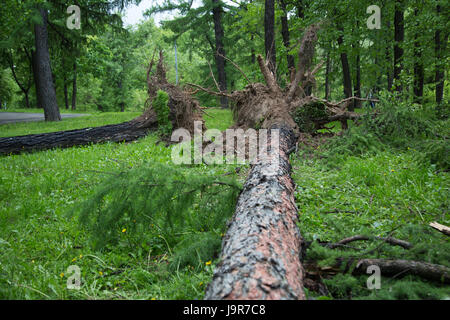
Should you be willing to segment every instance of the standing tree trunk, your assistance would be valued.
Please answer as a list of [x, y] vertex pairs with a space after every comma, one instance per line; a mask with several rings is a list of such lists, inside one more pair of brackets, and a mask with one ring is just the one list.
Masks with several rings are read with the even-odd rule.
[[402, 47], [404, 39], [404, 21], [403, 0], [396, 0], [394, 18], [394, 65], [393, 78], [395, 82], [397, 92], [402, 92], [402, 86], [400, 82], [400, 76], [403, 66], [403, 55], [404, 51]]
[[[342, 51], [340, 55], [342, 67], [343, 75], [343, 85], [345, 97], [348, 98], [352, 96], [352, 85], [350, 69], [347, 54], [345, 51]], [[342, 49], [343, 43], [343, 28], [339, 26], [339, 29], [342, 33], [338, 38], [337, 42]], [[349, 110], [353, 112], [353, 104], [349, 104]]]
[[35, 66], [34, 70], [35, 81], [37, 85], [36, 88], [37, 98], [40, 104], [44, 109], [45, 121], [60, 121], [61, 117], [57, 102], [55, 89], [53, 81], [50, 59], [48, 44], [47, 22], [48, 14], [45, 9], [40, 8], [39, 11], [43, 23], [34, 25], [35, 39], [35, 45], [36, 49], [34, 53], [34, 58]]
[[64, 87], [64, 95], [65, 109], [68, 110], [69, 108], [69, 101], [68, 94], [67, 77], [65, 73], [64, 74], [64, 79], [63, 77]]
[[76, 110], [76, 106], [77, 88], [77, 67], [76, 62], [74, 62], [73, 67], [73, 75], [72, 92], [72, 110]]
[[326, 60], [326, 64], [325, 83], [325, 99], [328, 100], [330, 99], [330, 82], [331, 64], [331, 52], [330, 54], [331, 49], [330, 47], [330, 49], [327, 53]]
[[[418, 30], [414, 35], [414, 60], [415, 58], [414, 67], [414, 100], [418, 103], [422, 102], [424, 83], [424, 68], [422, 58], [422, 54], [420, 46], [419, 35]], [[418, 9], [415, 9], [414, 14], [416, 20], [418, 19], [419, 11]], [[418, 28], [418, 22], [415, 27]]]
[[[443, 41], [441, 41], [442, 35], [441, 37], [442, 30], [438, 28], [435, 32], [435, 60], [436, 58], [435, 67], [435, 81], [436, 85], [435, 90], [435, 97], [437, 105], [442, 103], [444, 91], [445, 69], [442, 67], [446, 65], [443, 61], [443, 52], [445, 52], [446, 44], [448, 40], [448, 32], [446, 32]], [[437, 14], [439, 16], [441, 12], [441, 7], [439, 4], [436, 8]]]
[[264, 28], [265, 40], [265, 52], [269, 65], [269, 69], [275, 76], [276, 72], [276, 55], [275, 32], [275, 5], [274, 0], [265, 0]]
[[283, 42], [284, 45], [287, 51], [287, 56], [286, 54], [287, 59], [288, 75], [294, 70], [295, 70], [295, 63], [294, 56], [290, 54], [289, 55], [290, 43], [289, 26], [288, 21], [286, 4], [285, 0], [279, 0], [280, 6], [283, 12], [283, 14], [281, 17], [281, 27], [282, 27], [281, 31]]
[[[213, 12], [213, 16], [215, 36], [215, 58], [218, 75], [219, 88], [223, 92], [227, 91], [227, 80], [225, 66], [225, 51], [223, 43], [224, 33], [223, 25], [221, 20], [222, 12], [222, 8], [220, 0], [213, 0], [214, 5]], [[220, 97], [221, 108], [228, 108], [228, 98], [224, 96]]]

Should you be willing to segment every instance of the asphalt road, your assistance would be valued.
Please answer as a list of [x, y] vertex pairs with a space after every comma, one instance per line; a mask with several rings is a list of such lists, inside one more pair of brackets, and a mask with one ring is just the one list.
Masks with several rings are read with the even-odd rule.
[[[0, 112], [0, 124], [14, 123], [17, 122], [37, 121], [41, 121], [45, 120], [44, 115], [43, 113], [31, 113], [11, 112]], [[83, 116], [87, 116], [89, 114], [61, 114], [62, 119], [63, 118], [71, 118]]]

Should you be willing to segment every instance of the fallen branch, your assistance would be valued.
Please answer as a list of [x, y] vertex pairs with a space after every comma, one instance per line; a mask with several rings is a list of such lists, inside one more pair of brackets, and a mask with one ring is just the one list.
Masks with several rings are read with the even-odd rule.
[[235, 63], [230, 59], [227, 57], [219, 53], [217, 54], [222, 57], [228, 61], [243, 75], [247, 82], [247, 83], [251, 83], [251, 82], [241, 68]]
[[187, 83], [185, 84], [199, 89], [202, 91], [206, 92], [206, 93], [218, 96], [225, 96], [231, 98], [232, 96], [233, 95], [223, 92], [218, 92], [212, 91], [208, 89], [202, 87], [196, 84], [191, 83]]
[[417, 261], [405, 260], [372, 259], [364, 259], [358, 261], [354, 270], [352, 273], [356, 275], [359, 274], [367, 274], [367, 268], [372, 265], [376, 265], [380, 268], [382, 276], [387, 276], [396, 277], [400, 275], [406, 275], [408, 274], [420, 277], [424, 279], [430, 280], [447, 284], [450, 283], [450, 270], [447, 266], [440, 265]]
[[444, 225], [440, 224], [436, 222], [432, 222], [428, 225], [431, 227], [436, 230], [437, 230], [442, 233], [448, 236], [450, 236], [450, 228]]
[[373, 237], [362, 235], [354, 235], [356, 236], [349, 237], [341, 240], [336, 243], [332, 243], [325, 245], [328, 247], [332, 249], [342, 246], [355, 241], [362, 241], [375, 239], [377, 240], [381, 240], [392, 245], [395, 245], [408, 249], [412, 248], [413, 246], [412, 244], [406, 241], [390, 237], [376, 237], [378, 236]]

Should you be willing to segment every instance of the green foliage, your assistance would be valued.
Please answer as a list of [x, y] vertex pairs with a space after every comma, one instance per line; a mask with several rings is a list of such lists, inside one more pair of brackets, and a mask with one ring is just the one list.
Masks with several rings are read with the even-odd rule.
[[169, 135], [172, 130], [172, 124], [169, 118], [170, 110], [168, 105], [169, 99], [169, 95], [165, 92], [161, 90], [157, 90], [157, 95], [153, 101], [152, 105], [157, 115], [158, 128], [162, 135]]
[[[57, 149], [2, 158], [0, 167], [0, 299], [203, 299], [205, 285], [211, 280], [215, 256], [212, 251], [198, 249], [203, 261], [191, 260], [195, 269], [178, 267], [174, 263], [170, 270], [168, 264], [179, 251], [178, 243], [191, 237], [203, 240], [206, 248], [214, 238], [220, 239], [220, 229], [202, 232], [201, 229], [210, 230], [203, 225], [204, 214], [192, 215], [197, 222], [185, 222], [186, 227], [192, 225], [199, 229], [188, 229], [169, 236], [157, 227], [163, 226], [164, 222], [148, 226], [141, 236], [132, 232], [128, 225], [121, 226], [119, 238], [115, 245], [109, 245], [103, 250], [95, 251], [90, 244], [91, 234], [79, 224], [78, 218], [68, 219], [66, 215], [67, 211], [89, 199], [108, 175], [100, 172], [118, 173], [124, 166], [137, 168], [148, 162], [165, 164], [171, 162], [171, 150], [162, 144], [156, 144], [158, 137], [152, 134], [133, 143], [107, 143], [64, 149]], [[92, 126], [125, 121], [134, 118], [136, 113], [100, 113], [84, 118], [67, 119], [61, 122], [48, 124], [49, 128], [42, 128], [43, 122], [30, 122], [13, 125], [2, 125], [1, 134], [7, 136], [34, 133], [45, 130], [56, 131], [83, 127], [83, 121]], [[220, 176], [230, 171], [234, 167], [197, 165], [190, 167], [178, 168], [194, 175]], [[67, 290], [66, 281], [71, 274], [66, 269], [71, 265], [78, 265], [81, 270], [81, 290]], [[225, 113], [212, 110], [208, 112], [215, 117]], [[214, 260], [210, 266], [204, 262]], [[122, 233], [123, 228], [127, 228], [126, 232]]]
[[[401, 151], [387, 145], [384, 151], [352, 155], [347, 154], [323, 159], [318, 158], [326, 152], [333, 152], [333, 145], [340, 142], [336, 140], [331, 144], [321, 146], [306, 158], [300, 154], [291, 158], [294, 180], [297, 185], [296, 200], [300, 213], [299, 226], [304, 238], [313, 241], [306, 253], [306, 258], [323, 267], [333, 266], [338, 258], [377, 258], [415, 260], [444, 265], [450, 268], [450, 241], [447, 237], [429, 227], [428, 222], [437, 221], [447, 225], [450, 223], [448, 212], [450, 207], [448, 196], [449, 185], [448, 172], [437, 171], [435, 166], [418, 158], [419, 151], [413, 149]], [[330, 297], [338, 299], [442, 299], [450, 295], [447, 287], [411, 276], [390, 278], [381, 277], [381, 290], [368, 290], [366, 284], [368, 275], [354, 276], [347, 273], [327, 278], [324, 282], [330, 292]], [[359, 241], [348, 244], [356, 249], [346, 248], [329, 249], [319, 244], [319, 240], [334, 243], [342, 239], [358, 234], [383, 237], [389, 236], [408, 241], [414, 246], [408, 250], [387, 244], [379, 240]]]
[[299, 128], [301, 132], [311, 133], [315, 132], [316, 129], [312, 119], [318, 119], [322, 118], [327, 117], [326, 107], [323, 103], [319, 102], [313, 102], [298, 108], [293, 112], [293, 118]]
[[240, 186], [234, 181], [229, 179], [206, 175], [189, 174], [170, 166], [155, 164], [147, 165], [113, 174], [100, 185], [92, 197], [78, 208], [80, 221], [92, 234], [93, 240], [96, 248], [101, 248], [110, 243], [117, 243], [122, 233], [141, 236], [140, 242], [147, 240], [145, 236], [150, 224], [160, 230], [160, 234], [170, 248], [179, 241], [178, 234], [186, 231], [195, 232], [211, 231], [222, 232], [227, 218], [232, 214]]
[[415, 155], [424, 161], [428, 161], [446, 170], [450, 168], [448, 159], [449, 147], [446, 141], [448, 137], [448, 120], [438, 120], [434, 109], [429, 106], [417, 105], [400, 98], [395, 94], [383, 91], [380, 95], [380, 102], [375, 110], [365, 109], [358, 126], [351, 126], [344, 136], [333, 139], [330, 143], [331, 149], [324, 155], [331, 157], [345, 157], [351, 154], [362, 155], [367, 153], [373, 154], [391, 147], [403, 150], [417, 149], [422, 152]]
[[217, 233], [211, 232], [200, 232], [202, 233], [190, 234], [183, 238], [174, 248], [174, 254], [169, 265], [169, 269], [173, 271], [182, 268], [189, 266], [193, 267], [198, 270], [198, 269], [202, 268], [204, 263], [217, 257], [221, 248], [221, 237]]

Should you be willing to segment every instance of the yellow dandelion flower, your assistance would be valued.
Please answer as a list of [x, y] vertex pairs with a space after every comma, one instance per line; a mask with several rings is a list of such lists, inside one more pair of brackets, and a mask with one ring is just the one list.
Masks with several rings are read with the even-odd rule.
[[151, 298], [151, 300], [156, 300], [156, 298]]
[[76, 257], [71, 260], [73, 262], [74, 262], [78, 259]]
[[103, 274], [103, 272], [101, 271], [99, 271], [99, 275], [102, 276]]
[[34, 260], [30, 261], [33, 263], [36, 261]]
[[122, 231], [122, 233], [125, 233], [126, 232], [126, 228], [123, 228]]
[[60, 274], [61, 279], [62, 278], [64, 277], [64, 273], [62, 271]]
[[81, 253], [79, 256], [80, 260], [83, 256]]
[[202, 286], [203, 284], [203, 282], [201, 282], [200, 281], [199, 286]]
[[211, 265], [212, 262], [211, 261], [207, 261], [205, 264], [208, 266]]

